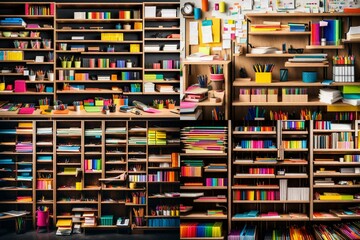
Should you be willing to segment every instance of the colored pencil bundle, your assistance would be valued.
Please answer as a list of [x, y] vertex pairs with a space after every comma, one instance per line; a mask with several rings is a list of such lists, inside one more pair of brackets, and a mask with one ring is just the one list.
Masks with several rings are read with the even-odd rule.
[[201, 127], [186, 127], [181, 130], [181, 136], [182, 142], [184, 146], [183, 150], [187, 153], [226, 153], [226, 146], [225, 148], [227, 137], [227, 127], [215, 126], [203, 126]]
[[234, 200], [279, 200], [280, 198], [280, 193], [279, 191], [269, 190], [236, 190], [234, 193]]
[[194, 237], [221, 237], [222, 233], [222, 222], [216, 222], [214, 223], [181, 223], [180, 226], [180, 238], [184, 238], [189, 237], [187, 238]]
[[201, 177], [202, 175], [202, 168], [204, 165], [203, 160], [184, 160], [182, 161], [184, 165], [184, 166], [181, 167], [181, 176], [184, 177]]

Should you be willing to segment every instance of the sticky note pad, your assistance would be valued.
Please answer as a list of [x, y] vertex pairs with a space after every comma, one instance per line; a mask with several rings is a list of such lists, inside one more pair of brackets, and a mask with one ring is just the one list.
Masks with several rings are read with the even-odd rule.
[[209, 55], [210, 55], [210, 47], [199, 47], [199, 52], [202, 53]]

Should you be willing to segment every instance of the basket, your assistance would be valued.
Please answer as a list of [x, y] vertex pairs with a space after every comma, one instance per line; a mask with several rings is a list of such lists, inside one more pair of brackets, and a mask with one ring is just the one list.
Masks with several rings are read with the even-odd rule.
[[101, 216], [100, 221], [100, 225], [109, 226], [113, 225], [113, 215], [104, 215], [106, 216]]

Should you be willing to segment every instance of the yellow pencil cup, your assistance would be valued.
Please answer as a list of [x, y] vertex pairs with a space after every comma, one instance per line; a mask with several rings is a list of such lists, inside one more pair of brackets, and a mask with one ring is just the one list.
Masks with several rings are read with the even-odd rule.
[[270, 72], [256, 72], [255, 75], [255, 82], [260, 83], [271, 83], [272, 81], [272, 73]]

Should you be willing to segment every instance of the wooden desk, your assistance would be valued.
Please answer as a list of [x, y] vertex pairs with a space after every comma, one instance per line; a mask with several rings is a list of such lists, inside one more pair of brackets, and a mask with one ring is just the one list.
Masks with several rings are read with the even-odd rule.
[[168, 109], [162, 109], [160, 113], [147, 113], [140, 110], [141, 115], [137, 115], [133, 113], [123, 113], [118, 111], [114, 113], [111, 113], [107, 115], [101, 112], [89, 112], [89, 113], [84, 110], [77, 112], [70, 110], [68, 114], [41, 114], [41, 110], [37, 109], [33, 114], [17, 114], [17, 111], [11, 112], [0, 112], [0, 118], [7, 119], [25, 119], [23, 118], [30, 119], [65, 119], [69, 118], [73, 119], [78, 118], [85, 119], [89, 118], [92, 119], [97, 118], [104, 119], [102, 118], [112, 119], [110, 118], [119, 119], [176, 119], [180, 119], [180, 115], [172, 112], [178, 111], [175, 109], [170, 110]]
[[20, 214], [14, 215], [5, 214], [4, 216], [0, 216], [0, 221], [3, 220], [7, 220], [14, 219], [15, 221], [16, 233], [21, 233], [25, 232], [26, 228], [25, 229], [25, 224], [23, 224], [23, 217], [30, 213], [29, 212], [25, 212]]

